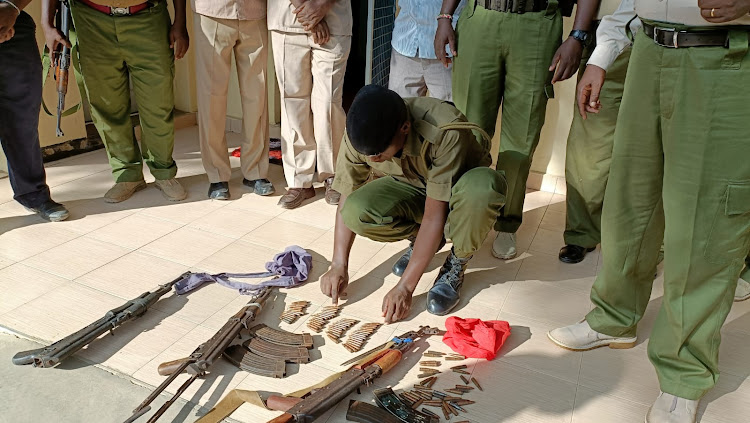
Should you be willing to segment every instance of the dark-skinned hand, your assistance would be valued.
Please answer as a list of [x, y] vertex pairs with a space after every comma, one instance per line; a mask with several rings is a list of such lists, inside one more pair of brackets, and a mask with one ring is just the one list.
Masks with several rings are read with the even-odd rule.
[[452, 59], [446, 54], [446, 45], [450, 45], [450, 50], [453, 57], [457, 57], [457, 49], [455, 33], [451, 20], [447, 19], [439, 19], [434, 42], [434, 48], [437, 59], [441, 61], [446, 68], [452, 63]]
[[17, 18], [19, 14], [17, 10], [9, 4], [0, 1], [0, 44], [9, 40], [15, 35], [14, 26]]
[[400, 283], [393, 287], [384, 298], [382, 308], [383, 316], [386, 324], [394, 323], [407, 317], [411, 308], [412, 298], [412, 293]]
[[329, 0], [307, 0], [300, 6], [296, 8], [293, 12], [297, 17], [297, 19], [303, 26], [306, 31], [312, 31], [315, 26], [324, 19], [324, 18], [333, 5], [333, 1]]
[[567, 79], [574, 75], [579, 66], [583, 49], [581, 42], [570, 36], [568, 39], [563, 42], [554, 55], [549, 71], [555, 71], [552, 81], [553, 84]]
[[313, 37], [314, 44], [322, 45], [326, 43], [330, 40], [330, 30], [325, 20], [321, 20], [312, 30], [311, 33]]
[[184, 57], [189, 47], [189, 37], [187, 29], [184, 23], [180, 24], [176, 23], [171, 26], [169, 34], [170, 44], [170, 48], [174, 49], [174, 54], [176, 59], [180, 59]]
[[338, 304], [339, 297], [345, 296], [345, 291], [348, 286], [349, 278], [347, 266], [332, 264], [328, 271], [321, 277], [320, 287], [323, 294], [331, 298], [333, 304]]
[[714, 23], [726, 23], [747, 15], [750, 11], [750, 0], [698, 0], [698, 5], [701, 10], [701, 15], [707, 22]]

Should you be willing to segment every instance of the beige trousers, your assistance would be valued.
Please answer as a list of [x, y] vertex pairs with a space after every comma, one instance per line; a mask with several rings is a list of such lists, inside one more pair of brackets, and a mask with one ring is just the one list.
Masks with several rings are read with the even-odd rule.
[[410, 57], [402, 55], [393, 49], [390, 63], [389, 88], [403, 97], [419, 97], [428, 95], [432, 97], [446, 101], [452, 101], [452, 95], [451, 91], [452, 85], [452, 64], [447, 69], [438, 59], [426, 59]]
[[312, 186], [316, 166], [320, 181], [334, 175], [336, 156], [344, 134], [346, 118], [342, 105], [344, 75], [351, 44], [351, 36], [332, 36], [328, 43], [321, 46], [314, 44], [310, 35], [272, 31], [273, 52], [276, 72], [281, 95], [281, 129], [283, 165], [288, 188], [307, 188]]
[[267, 78], [268, 32], [265, 20], [230, 20], [207, 17], [196, 13], [194, 21], [194, 42], [196, 50], [197, 88], [199, 135], [203, 165], [211, 183], [230, 181], [231, 169], [225, 133], [228, 88], [230, 77], [231, 53], [234, 52], [239, 82], [243, 117], [241, 153], [241, 168], [243, 176], [249, 180], [266, 178], [268, 170], [269, 124], [267, 105]]

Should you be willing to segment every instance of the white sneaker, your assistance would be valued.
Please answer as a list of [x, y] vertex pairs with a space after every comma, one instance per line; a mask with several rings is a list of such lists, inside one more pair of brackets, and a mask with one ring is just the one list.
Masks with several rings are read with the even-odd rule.
[[187, 196], [187, 192], [182, 186], [177, 179], [173, 178], [172, 179], [162, 180], [155, 180], [155, 186], [160, 190], [161, 190], [164, 197], [170, 201], [179, 201], [184, 200]]
[[499, 259], [507, 260], [516, 257], [517, 253], [516, 244], [516, 234], [512, 233], [498, 232], [493, 244], [492, 251], [493, 256]]
[[734, 298], [735, 302], [743, 301], [749, 299], [750, 299], [750, 282], [749, 282], [742, 278], [740, 278], [737, 285]]
[[638, 337], [615, 337], [596, 332], [589, 325], [587, 321], [584, 320], [576, 324], [552, 330], [547, 334], [549, 339], [554, 343], [563, 348], [574, 351], [585, 351], [601, 347], [608, 346], [613, 349], [628, 349], [634, 347]]
[[646, 423], [695, 423], [699, 400], [690, 400], [682, 398], [666, 393], [662, 392], [656, 400], [649, 410], [645, 420]]

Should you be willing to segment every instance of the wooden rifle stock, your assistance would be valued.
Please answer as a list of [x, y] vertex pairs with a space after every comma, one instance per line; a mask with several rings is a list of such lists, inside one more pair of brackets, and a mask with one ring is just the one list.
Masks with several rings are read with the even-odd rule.
[[159, 375], [164, 376], [169, 376], [182, 367], [182, 365], [190, 360], [190, 358], [183, 358], [180, 359], [162, 363], [158, 366], [158, 371]]

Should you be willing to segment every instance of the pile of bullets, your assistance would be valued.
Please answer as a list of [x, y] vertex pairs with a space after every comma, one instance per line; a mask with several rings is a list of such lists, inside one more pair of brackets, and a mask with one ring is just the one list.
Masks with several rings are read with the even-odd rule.
[[317, 333], [321, 332], [328, 322], [338, 316], [340, 309], [341, 308], [337, 305], [323, 307], [322, 311], [311, 316], [307, 323], [308, 328], [309, 328]]
[[365, 323], [349, 335], [346, 341], [343, 345], [348, 351], [352, 353], [360, 351], [367, 341], [382, 325], [378, 323]]
[[407, 405], [416, 410], [422, 407], [420, 411], [423, 413], [439, 419], [438, 415], [426, 407], [433, 407], [440, 408], [446, 420], [450, 419], [452, 415], [458, 416], [460, 412], [468, 412], [464, 407], [476, 403], [460, 396], [474, 388], [466, 387], [459, 389], [462, 385], [457, 385], [455, 389], [446, 389], [445, 392], [433, 389], [432, 388], [437, 379], [437, 376], [432, 376], [413, 386], [413, 390], [403, 392], [398, 395]]
[[306, 308], [310, 305], [310, 301], [298, 301], [290, 304], [284, 312], [280, 315], [280, 320], [288, 324], [291, 324], [297, 321], [299, 317], [304, 316]]
[[326, 333], [327, 337], [337, 344], [340, 343], [341, 339], [348, 330], [355, 325], [359, 323], [359, 321], [354, 319], [349, 319], [345, 318], [331, 324], [331, 326], [327, 329]]

